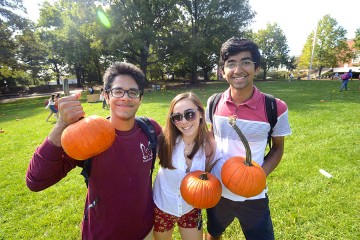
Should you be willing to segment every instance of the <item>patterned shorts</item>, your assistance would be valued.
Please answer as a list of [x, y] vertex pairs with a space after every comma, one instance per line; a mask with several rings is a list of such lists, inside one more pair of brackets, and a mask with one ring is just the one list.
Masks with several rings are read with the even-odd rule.
[[154, 213], [155, 217], [154, 224], [154, 231], [161, 232], [169, 231], [170, 230], [174, 227], [175, 223], [177, 223], [179, 227], [186, 228], [196, 228], [199, 221], [199, 216], [200, 216], [201, 219], [201, 214], [199, 215], [199, 211], [202, 211], [199, 209], [194, 209], [180, 217], [177, 217], [173, 215], [166, 213], [159, 209], [160, 208], [155, 207]]

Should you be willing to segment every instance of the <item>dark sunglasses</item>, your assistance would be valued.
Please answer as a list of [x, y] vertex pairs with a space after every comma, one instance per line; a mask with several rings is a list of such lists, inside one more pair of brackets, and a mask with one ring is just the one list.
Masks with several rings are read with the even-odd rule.
[[183, 114], [178, 113], [174, 113], [170, 115], [171, 121], [175, 124], [179, 124], [183, 119], [184, 118], [189, 122], [194, 121], [196, 118], [196, 112], [199, 110], [195, 109], [186, 109]]

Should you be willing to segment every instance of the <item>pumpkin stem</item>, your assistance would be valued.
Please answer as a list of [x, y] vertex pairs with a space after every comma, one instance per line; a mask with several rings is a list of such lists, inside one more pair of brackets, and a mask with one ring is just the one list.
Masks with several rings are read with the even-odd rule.
[[203, 180], [208, 180], [208, 177], [206, 172], [202, 173], [201, 172], [200, 179]]
[[245, 163], [247, 166], [251, 166], [253, 165], [251, 162], [251, 150], [248, 142], [246, 138], [243, 134], [239, 128], [236, 124], [236, 116], [230, 116], [228, 122], [229, 120], [229, 123], [234, 129], [240, 138], [245, 148], [246, 152], [246, 158]]
[[209, 159], [206, 159], [205, 170], [205, 171], [210, 173], [213, 168], [220, 159], [221, 158], [214, 160], [213, 161], [211, 164], [208, 160]]

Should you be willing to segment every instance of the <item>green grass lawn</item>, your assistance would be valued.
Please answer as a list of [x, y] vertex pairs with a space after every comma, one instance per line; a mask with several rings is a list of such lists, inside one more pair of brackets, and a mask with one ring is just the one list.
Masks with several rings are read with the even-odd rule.
[[[357, 191], [359, 187], [360, 145], [360, 81], [349, 81], [349, 91], [339, 92], [340, 81], [293, 81], [289, 83], [284, 81], [256, 82], [255, 84], [260, 90], [274, 95], [288, 103], [290, 122], [293, 134], [285, 139], [285, 152], [282, 161], [276, 170], [268, 177], [269, 196], [276, 239], [347, 239], [360, 239], [360, 195]], [[25, 182], [25, 175], [28, 164], [36, 147], [42, 142], [55, 123], [55, 117], [45, 123], [48, 112], [43, 103], [46, 98], [24, 99], [9, 103], [0, 103], [0, 129], [5, 130], [0, 135], [0, 239], [80, 239], [80, 223], [82, 218], [86, 189], [79, 168], [73, 171], [59, 183], [41, 192], [35, 193], [27, 189]], [[161, 91], [146, 93], [138, 114], [152, 117], [163, 126], [170, 101], [178, 93], [190, 90], [196, 92], [204, 104], [212, 93], [222, 91], [227, 88], [227, 83], [214, 83], [191, 88]], [[83, 107], [88, 115], [108, 116], [108, 111], [101, 108], [101, 103], [87, 103], [83, 94]], [[238, 221], [234, 221], [225, 233], [223, 239], [243, 239]], [[329, 179], [320, 174], [318, 169], [324, 169], [334, 176]], [[178, 232], [173, 239], [180, 239]]]

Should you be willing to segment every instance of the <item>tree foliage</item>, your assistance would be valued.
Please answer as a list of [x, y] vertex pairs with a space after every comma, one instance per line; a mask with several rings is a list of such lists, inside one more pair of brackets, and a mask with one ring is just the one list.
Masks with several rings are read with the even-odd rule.
[[360, 28], [358, 28], [355, 33], [355, 37], [354, 42], [355, 40], [354, 47], [359, 50], [360, 50]]
[[28, 26], [29, 21], [22, 16], [26, 11], [23, 5], [22, 0], [9, 0], [5, 1], [0, 1], [0, 86], [2, 90], [5, 85], [2, 79], [8, 79], [6, 86], [7, 85], [14, 85], [15, 83], [14, 78], [8, 78], [12, 75], [16, 75], [13, 72], [18, 68], [17, 49], [18, 45], [13, 35], [19, 34], [20, 31]]
[[267, 29], [259, 30], [255, 36], [256, 41], [259, 46], [261, 53], [261, 67], [263, 70], [263, 80], [266, 80], [266, 76], [269, 69], [274, 68], [278, 68], [282, 65], [287, 66], [291, 66], [294, 60], [289, 58], [288, 54], [290, 50], [288, 46], [286, 37], [281, 29], [277, 23], [272, 24], [267, 24]]
[[114, 2], [110, 7], [108, 14], [112, 27], [107, 32], [108, 35], [103, 35], [103, 42], [109, 46], [109, 51], [119, 59], [125, 59], [130, 62], [139, 66], [147, 77], [147, 67], [157, 62], [156, 55], [163, 51], [165, 46], [169, 42], [171, 35], [171, 24], [176, 24], [179, 13], [176, 8], [176, 1], [172, 0], [120, 0]]
[[41, 10], [38, 27], [43, 39], [48, 41], [49, 51], [48, 61], [52, 66], [52, 70], [56, 73], [58, 82], [60, 77], [65, 69], [76, 76], [79, 87], [86, 82], [101, 82], [102, 67], [100, 63], [101, 53], [97, 43], [98, 39], [94, 36], [99, 26], [96, 15], [97, 8], [94, 1], [82, 1], [60, 0], [51, 5], [50, 3], [46, 2]]
[[[0, 77], [9, 79], [13, 75], [23, 79], [27, 74], [32, 84], [45, 83], [53, 74], [59, 85], [62, 76], [69, 75], [76, 76], [78, 85], [100, 83], [105, 68], [113, 61], [127, 61], [139, 66], [145, 74], [148, 81], [165, 80], [165, 76], [175, 79], [186, 79], [195, 84], [201, 79], [208, 81], [217, 62], [221, 44], [231, 37], [252, 38], [259, 44], [262, 56], [261, 66], [264, 71], [262, 78], [265, 79], [269, 70], [284, 67], [291, 71], [297, 67], [295, 57], [288, 56], [289, 50], [286, 37], [278, 24], [268, 24], [266, 28], [253, 33], [248, 28], [256, 15], [249, 5], [249, 0], [110, 0], [81, 0], [77, 1], [67, 0], [45, 1], [40, 8], [40, 17], [36, 25], [13, 12], [17, 10], [25, 11], [21, 0], [0, 1], [0, 54]], [[346, 32], [334, 19], [327, 15], [319, 22], [315, 46], [314, 65], [318, 68], [333, 66], [340, 62], [346, 62], [351, 56], [351, 52], [348, 48], [344, 37]], [[299, 66], [307, 67], [311, 56], [313, 32], [309, 36], [299, 60]], [[360, 29], [358, 29], [355, 45], [360, 46]]]
[[47, 73], [45, 69], [47, 52], [45, 43], [40, 41], [39, 36], [35, 34], [34, 29], [28, 28], [23, 30], [21, 35], [17, 35], [16, 38], [18, 45], [17, 55], [20, 60], [21, 58], [22, 65], [22, 69], [26, 70], [30, 72], [30, 76], [32, 80], [33, 85], [39, 84], [38, 77], [39, 79], [40, 73], [44, 77], [46, 77]]
[[[50, 66], [55, 74], [58, 84], [61, 76], [66, 71], [76, 75], [79, 85], [93, 81], [101, 81], [101, 76], [105, 66], [110, 62], [117, 60], [130, 62], [139, 66], [146, 75], [157, 79], [162, 78], [166, 74], [176, 75], [192, 79], [192, 83], [196, 83], [198, 74], [200, 71], [205, 80], [209, 80], [209, 74], [216, 64], [221, 43], [232, 36], [243, 37], [255, 14], [251, 9], [247, 0], [236, 1], [232, 0], [184, 0], [180, 1], [170, 0], [120, 0], [106, 1], [84, 0], [78, 1], [60, 0], [51, 3], [46, 1], [40, 10], [40, 18], [33, 36], [20, 37], [22, 48], [29, 50], [19, 55], [26, 61], [25, 66], [31, 70], [33, 80], [40, 76], [40, 69], [36, 69], [34, 65]], [[112, 26], [105, 27], [96, 15], [100, 9]], [[44, 54], [45, 58], [35, 62], [35, 52]], [[28, 39], [30, 44], [26, 44], [25, 39]], [[40, 64], [41, 60], [47, 64]], [[147, 73], [151, 70], [151, 75]], [[46, 43], [45, 47], [42, 43]]]
[[[317, 24], [316, 33], [315, 31], [310, 34], [306, 42], [301, 55], [299, 58], [299, 66], [303, 68], [307, 68], [311, 60], [313, 45], [314, 43], [314, 51], [312, 65], [318, 69], [319, 69], [319, 75], [321, 75], [321, 70], [325, 67], [330, 68], [338, 65], [338, 63], [344, 63], [349, 61], [352, 57], [352, 53], [347, 44], [345, 36], [346, 35], [346, 31], [343, 27], [339, 26], [336, 20], [329, 15], [325, 15]], [[315, 36], [315, 43], [314, 41]]]
[[21, 1], [12, 0], [14, 1], [0, 1], [0, 64], [4, 66], [5, 65], [11, 67], [16, 67], [16, 57], [15, 59], [17, 45], [15, 40], [13, 37], [17, 31], [22, 30], [27, 24], [27, 20], [15, 11], [21, 11], [26, 12]]
[[185, 67], [191, 74], [190, 78], [192, 83], [196, 83], [198, 69], [202, 69], [203, 76], [205, 81], [209, 79], [208, 73], [212, 70], [216, 63], [218, 58], [218, 53], [222, 42], [233, 36], [244, 37], [248, 27], [256, 14], [251, 9], [248, 0], [233, 1], [225, 0], [182, 0], [179, 7], [183, 16], [182, 20], [184, 32], [183, 34], [184, 38], [182, 42], [183, 48], [185, 52], [184, 59]]

